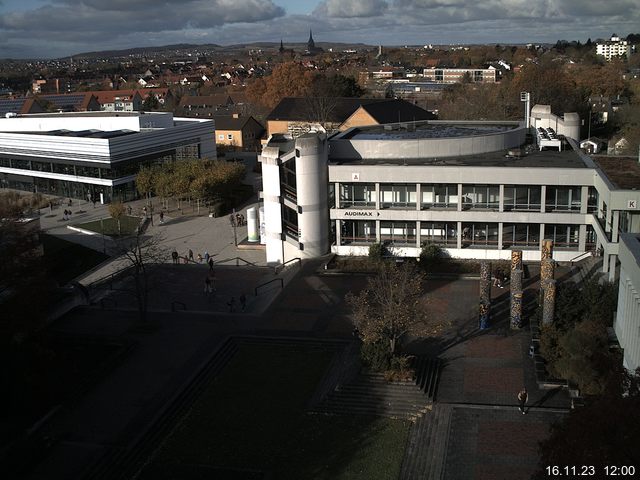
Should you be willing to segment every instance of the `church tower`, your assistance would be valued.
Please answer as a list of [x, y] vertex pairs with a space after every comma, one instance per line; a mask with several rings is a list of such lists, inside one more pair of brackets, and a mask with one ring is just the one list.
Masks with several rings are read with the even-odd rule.
[[313, 52], [315, 49], [315, 43], [312, 36], [312, 32], [310, 29], [310, 34], [308, 42], [307, 48], [309, 52]]

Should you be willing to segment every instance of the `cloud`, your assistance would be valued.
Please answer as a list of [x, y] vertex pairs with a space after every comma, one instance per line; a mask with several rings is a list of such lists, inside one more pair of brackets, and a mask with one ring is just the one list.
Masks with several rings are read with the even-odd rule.
[[363, 18], [383, 15], [389, 6], [385, 0], [324, 0], [314, 9], [314, 14], [334, 18]]
[[216, 43], [225, 45], [263, 41], [306, 42], [311, 27], [317, 42], [330, 41], [390, 45], [411, 45], [459, 43], [555, 43], [557, 39], [580, 40], [606, 38], [615, 32], [622, 36], [637, 31], [640, 24], [640, 10], [636, 6], [637, 0], [351, 0], [320, 0], [313, 13], [308, 15], [287, 15], [277, 0], [39, 0], [41, 7], [12, 10], [12, 1], [0, 0], [4, 5], [0, 10], [0, 56], [63, 56], [77, 52], [180, 43]]
[[268, 20], [285, 15], [284, 9], [274, 4], [272, 0], [188, 0], [160, 3], [149, 0], [137, 0], [133, 2], [125, 0], [115, 0], [107, 2], [96, 0], [58, 0], [54, 3], [45, 5], [30, 11], [7, 12], [0, 17], [0, 30], [20, 32], [31, 37], [50, 39], [109, 38], [134, 32], [143, 32], [176, 31], [192, 28], [210, 28], [232, 23], [250, 23]]

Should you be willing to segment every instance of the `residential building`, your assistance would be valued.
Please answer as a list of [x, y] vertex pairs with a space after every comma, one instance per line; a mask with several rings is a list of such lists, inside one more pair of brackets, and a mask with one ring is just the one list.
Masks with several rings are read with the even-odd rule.
[[8, 114], [11, 115], [35, 113], [41, 113], [46, 110], [38, 103], [37, 103], [33, 97], [22, 97], [20, 98], [14, 98], [0, 99], [0, 117], [5, 118]]
[[596, 44], [596, 54], [605, 58], [605, 60], [610, 61], [614, 58], [621, 57], [630, 57], [632, 50], [632, 45], [627, 40], [623, 40], [614, 33], [610, 39], [611, 40]]
[[68, 94], [59, 94], [37, 95], [34, 100], [41, 105], [43, 111], [70, 112], [100, 111], [100, 105], [96, 97], [91, 92], [80, 92]]
[[234, 102], [230, 95], [226, 94], [216, 94], [218, 95], [196, 96], [185, 96], [181, 98], [178, 110], [181, 115], [192, 117], [211, 117], [222, 112], [228, 112], [230, 107], [234, 106]]
[[362, 98], [284, 97], [267, 117], [267, 129], [268, 135], [284, 133], [297, 137], [309, 131], [314, 124], [319, 124], [329, 132], [341, 131], [354, 126], [373, 125], [396, 122], [435, 119], [434, 115], [404, 100], [379, 98]]
[[496, 83], [496, 70], [493, 66], [485, 69], [450, 68], [427, 68], [423, 70], [423, 76], [425, 80], [430, 81], [438, 82], [446, 84], [461, 83], [466, 77], [470, 82], [477, 83]]
[[105, 112], [69, 113], [22, 115], [0, 119], [0, 187], [61, 196], [110, 202], [114, 199], [129, 200], [137, 197], [135, 179], [140, 167], [192, 158], [216, 158], [214, 122], [210, 120], [175, 118], [171, 113]]
[[110, 91], [96, 91], [91, 93], [96, 96], [102, 111], [111, 112], [129, 112], [140, 111], [142, 107], [143, 98], [138, 90], [112, 90]]
[[250, 151], [256, 151], [260, 148], [261, 140], [265, 130], [261, 124], [251, 116], [243, 117], [237, 114], [231, 115], [217, 115], [213, 116], [216, 127], [216, 143], [233, 147], [241, 150]]

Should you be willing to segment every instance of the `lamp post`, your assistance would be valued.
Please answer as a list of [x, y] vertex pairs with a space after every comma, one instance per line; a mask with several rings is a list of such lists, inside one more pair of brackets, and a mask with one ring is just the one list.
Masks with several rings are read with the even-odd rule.
[[101, 217], [100, 221], [102, 237], [103, 245], [103, 252], [106, 256], [106, 243], [105, 239], [104, 230], [103, 220]]

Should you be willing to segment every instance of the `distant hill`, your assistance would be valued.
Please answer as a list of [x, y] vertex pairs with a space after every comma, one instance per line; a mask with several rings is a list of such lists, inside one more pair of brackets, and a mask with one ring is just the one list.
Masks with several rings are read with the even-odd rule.
[[[163, 55], [174, 53], [181, 53], [197, 51], [202, 52], [229, 52], [252, 49], [276, 50], [280, 47], [280, 42], [253, 42], [255, 43], [237, 44], [223, 46], [216, 44], [178, 44], [159, 46], [140, 47], [118, 50], [109, 50], [79, 53], [71, 56], [75, 59], [84, 59], [121, 57], [147, 55]], [[360, 43], [353, 44], [349, 43], [340, 43], [316, 42], [316, 45], [320, 46], [326, 50], [331, 48], [335, 51], [350, 49], [376, 48], [372, 46]], [[299, 50], [306, 48], [306, 42], [291, 43], [287, 42], [284, 47]]]

